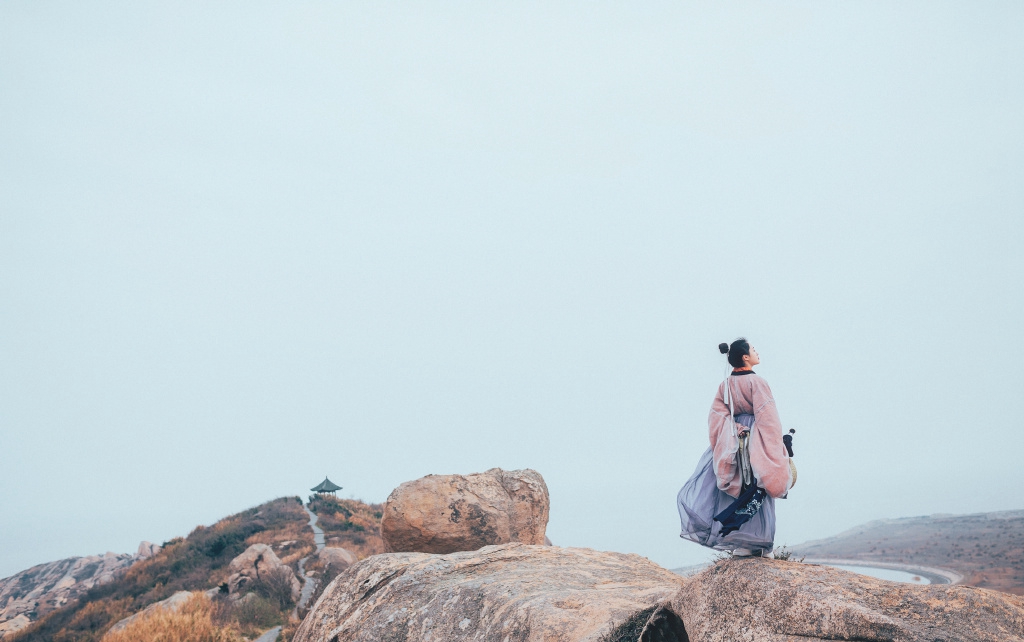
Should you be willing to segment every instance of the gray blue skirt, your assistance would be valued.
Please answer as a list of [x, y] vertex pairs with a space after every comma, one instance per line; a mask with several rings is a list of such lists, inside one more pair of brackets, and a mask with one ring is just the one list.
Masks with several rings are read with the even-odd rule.
[[[677, 506], [681, 521], [680, 537], [717, 550], [730, 551], [739, 548], [767, 551], [773, 550], [776, 521], [774, 499], [768, 496], [758, 511], [736, 531], [721, 536], [722, 524], [714, 520], [714, 516], [720, 513], [737, 499], [718, 489], [713, 463], [713, 452], [710, 446], [700, 459], [695, 471], [677, 495]], [[754, 422], [754, 416], [750, 414], [740, 414], [735, 417], [737, 423], [751, 429]]]

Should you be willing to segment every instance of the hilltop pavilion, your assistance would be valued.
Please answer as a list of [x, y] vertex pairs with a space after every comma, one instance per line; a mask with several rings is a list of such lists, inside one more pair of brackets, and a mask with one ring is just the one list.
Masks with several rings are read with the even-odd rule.
[[329, 478], [325, 477], [324, 481], [310, 490], [320, 494], [329, 494], [336, 497], [336, 491], [343, 489], [329, 480]]

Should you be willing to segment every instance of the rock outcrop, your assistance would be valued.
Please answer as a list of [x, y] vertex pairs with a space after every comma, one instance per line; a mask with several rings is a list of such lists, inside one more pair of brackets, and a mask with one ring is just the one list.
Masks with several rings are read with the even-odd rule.
[[734, 642], [738, 641], [779, 642], [829, 640], [913, 642], [1004, 641], [1024, 641], [1024, 598], [982, 589], [945, 585], [922, 586], [885, 581], [828, 567], [764, 559], [723, 560], [687, 580], [670, 607], [683, 619], [689, 638], [695, 642]]
[[444, 554], [460, 551], [473, 551], [485, 546], [517, 542], [534, 545], [544, 544], [549, 511], [548, 490], [541, 475], [532, 470], [505, 471], [496, 467], [483, 473], [465, 475], [431, 475], [402, 484], [391, 493], [384, 508], [381, 529], [386, 549], [392, 552], [420, 552]]
[[136, 621], [146, 617], [158, 611], [178, 612], [189, 600], [194, 593], [187, 591], [179, 591], [165, 599], [151, 604], [142, 610], [117, 622], [110, 628], [109, 632], [116, 632], [121, 630]]
[[372, 556], [351, 567], [329, 586], [299, 628], [294, 642], [437, 641], [441, 640], [577, 642], [812, 642], [819, 639], [869, 642], [1024, 642], [1024, 598], [972, 587], [944, 585], [924, 586], [889, 582], [828, 567], [764, 559], [727, 559], [690, 578], [682, 578], [638, 556], [578, 549], [511, 544], [446, 555], [407, 553]]
[[653, 642], [682, 642], [686, 639], [680, 619], [663, 607], [678, 591], [685, 580], [640, 556], [579, 549], [514, 543], [446, 555], [400, 553], [377, 555], [361, 561], [332, 582], [310, 612], [295, 635], [294, 642], [377, 642], [391, 640], [418, 642], [452, 640], [556, 642], [642, 640]]
[[239, 597], [251, 589], [254, 583], [268, 580], [272, 578], [281, 578], [291, 586], [292, 602], [299, 599], [301, 586], [293, 570], [282, 562], [268, 544], [253, 544], [231, 561], [229, 567], [232, 572], [228, 579], [228, 587], [230, 595]]
[[317, 557], [324, 565], [328, 565], [332, 567], [337, 571], [343, 570], [354, 564], [358, 561], [355, 555], [346, 549], [338, 547], [326, 547], [316, 553]]
[[107, 553], [103, 555], [69, 558], [35, 566], [0, 581], [0, 637], [23, 628], [40, 617], [72, 601], [91, 588], [111, 581], [126, 570], [138, 558], [127, 554]]
[[0, 622], [0, 639], [10, 633], [12, 634], [28, 626], [33, 622], [25, 613], [19, 613], [10, 619]]
[[140, 542], [140, 544], [135, 555], [136, 560], [139, 561], [153, 557], [162, 550], [162, 547], [147, 541]]

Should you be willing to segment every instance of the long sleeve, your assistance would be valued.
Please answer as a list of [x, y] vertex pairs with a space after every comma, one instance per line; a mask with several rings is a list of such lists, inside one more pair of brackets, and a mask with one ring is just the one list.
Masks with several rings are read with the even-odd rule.
[[774, 498], [785, 496], [792, 485], [792, 475], [782, 438], [783, 434], [781, 423], [773, 396], [767, 382], [759, 376], [751, 376], [752, 399], [753, 413], [755, 417], [754, 429], [751, 434], [750, 453], [750, 462], [752, 470], [760, 485]]
[[710, 443], [713, 451], [713, 463], [719, 489], [733, 497], [738, 497], [742, 488], [742, 482], [737, 463], [738, 440], [730, 414], [730, 410], [724, 399], [725, 386], [729, 384], [727, 379], [719, 388], [718, 393], [715, 398], [708, 418]]

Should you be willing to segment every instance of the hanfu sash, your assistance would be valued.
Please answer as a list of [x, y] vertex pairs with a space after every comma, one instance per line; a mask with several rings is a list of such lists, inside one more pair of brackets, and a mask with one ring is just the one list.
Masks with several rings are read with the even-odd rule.
[[[714, 516], [714, 520], [722, 524], [720, 534], [724, 536], [738, 529], [752, 518], [760, 509], [767, 496], [767, 490], [759, 487], [751, 469], [749, 453], [750, 432], [755, 424], [755, 416], [749, 413], [733, 414], [733, 397], [729, 378], [727, 376], [725, 389], [726, 403], [730, 411], [731, 424], [739, 445], [736, 455], [738, 468], [742, 479], [742, 489], [738, 498], [723, 510]], [[737, 424], [746, 430], [739, 432]], [[747, 433], [744, 437], [741, 432]]]

